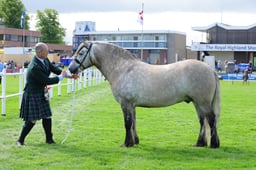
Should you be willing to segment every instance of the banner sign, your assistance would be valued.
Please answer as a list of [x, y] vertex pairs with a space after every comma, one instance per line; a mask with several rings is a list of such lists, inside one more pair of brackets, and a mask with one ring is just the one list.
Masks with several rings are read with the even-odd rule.
[[191, 47], [191, 50], [194, 51], [256, 51], [256, 44], [207, 44], [193, 43]]

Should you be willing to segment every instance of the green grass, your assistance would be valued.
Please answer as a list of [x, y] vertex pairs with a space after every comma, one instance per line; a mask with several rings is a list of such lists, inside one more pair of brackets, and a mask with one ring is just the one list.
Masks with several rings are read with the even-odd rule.
[[[26, 139], [26, 146], [22, 147], [18, 147], [15, 143], [18, 137], [23, 122], [18, 117], [18, 109], [17, 100], [11, 99], [8, 100], [7, 117], [0, 116], [0, 169], [48, 169], [52, 170], [67, 169], [153, 169], [256, 169], [256, 128], [255, 124], [256, 116], [255, 96], [256, 92], [256, 82], [250, 82], [250, 85], [244, 85], [240, 82], [233, 82], [221, 81], [222, 109], [219, 126], [219, 133], [221, 145], [219, 149], [211, 149], [206, 147], [200, 148], [191, 146], [196, 142], [199, 130], [199, 125], [193, 105], [184, 103], [177, 104], [170, 107], [149, 109], [150, 108], [137, 108], [137, 128], [140, 139], [140, 144], [130, 148], [124, 148], [119, 146], [124, 142], [125, 132], [122, 113], [119, 105], [114, 99], [107, 82], [100, 85], [87, 88], [73, 94], [67, 94], [65, 93], [61, 96], [56, 96], [51, 100], [51, 104], [53, 113], [53, 128], [54, 138], [58, 143], [55, 145], [46, 145], [43, 129], [39, 120], [37, 124]], [[65, 137], [69, 130], [73, 104], [74, 101], [74, 113], [72, 130], [67, 140], [62, 145], [61, 142]]]

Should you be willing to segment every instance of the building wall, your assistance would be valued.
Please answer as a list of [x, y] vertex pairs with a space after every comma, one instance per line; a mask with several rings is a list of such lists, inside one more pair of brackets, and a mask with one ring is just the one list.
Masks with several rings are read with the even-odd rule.
[[251, 28], [248, 33], [248, 44], [255, 44], [256, 42], [256, 27], [252, 28]]
[[168, 34], [168, 46], [167, 59], [167, 63], [172, 63], [176, 62], [176, 53], [178, 56], [178, 60], [182, 60], [182, 59], [186, 58], [186, 37], [185, 35], [177, 34]]
[[197, 59], [197, 51], [192, 51], [189, 49], [187, 49], [186, 52], [186, 58], [184, 59]]
[[216, 26], [211, 28], [207, 31], [209, 39], [208, 38], [208, 43], [215, 44], [256, 44], [256, 29], [255, 27], [248, 30], [227, 30], [218, 26]]

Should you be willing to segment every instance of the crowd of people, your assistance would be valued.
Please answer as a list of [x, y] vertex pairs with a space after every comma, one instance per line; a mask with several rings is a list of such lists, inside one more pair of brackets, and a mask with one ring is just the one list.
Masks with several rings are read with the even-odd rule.
[[221, 60], [217, 60], [219, 61], [215, 61], [215, 63], [216, 71], [218, 72], [235, 73], [244, 73], [245, 70], [249, 72], [247, 73], [251, 73], [252, 71], [252, 62], [250, 62], [247, 64], [244, 63], [245, 66], [241, 67], [241, 65], [239, 68], [239, 62], [238, 64], [236, 60], [235, 60], [231, 62], [227, 60], [225, 60], [223, 64]]
[[14, 70], [17, 69], [18, 64], [17, 66], [16, 62], [12, 61], [14, 60], [10, 60], [6, 62], [4, 62], [0, 61], [0, 71], [4, 70], [3, 69], [3, 68], [10, 69]]

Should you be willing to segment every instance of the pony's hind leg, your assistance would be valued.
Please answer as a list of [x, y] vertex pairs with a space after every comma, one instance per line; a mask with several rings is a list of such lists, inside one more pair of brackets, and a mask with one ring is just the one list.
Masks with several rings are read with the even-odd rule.
[[205, 117], [203, 116], [199, 116], [200, 128], [200, 130], [197, 142], [194, 146], [202, 147], [207, 146], [206, 130], [205, 123]]
[[216, 122], [217, 122], [215, 114], [213, 112], [207, 116], [208, 124], [209, 122], [211, 136], [210, 143], [210, 148], [219, 148], [220, 144], [220, 143], [217, 131]]

